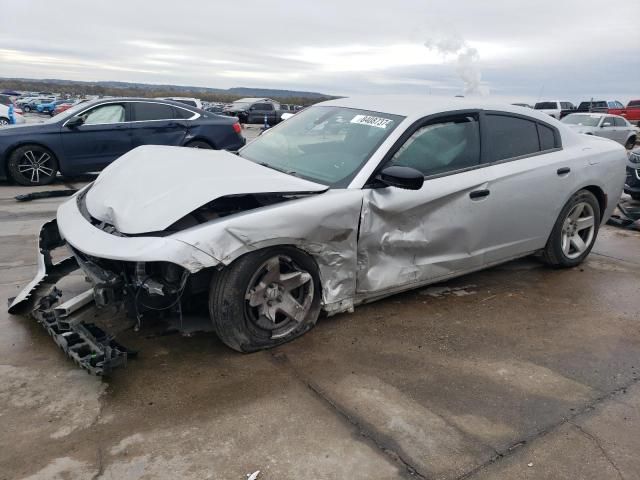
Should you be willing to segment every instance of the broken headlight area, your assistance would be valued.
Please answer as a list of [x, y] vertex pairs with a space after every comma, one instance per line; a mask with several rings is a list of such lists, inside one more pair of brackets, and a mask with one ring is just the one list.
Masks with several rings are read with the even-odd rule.
[[309, 194], [287, 193], [289, 194], [275, 193], [270, 194], [250, 194], [230, 195], [218, 198], [202, 206], [186, 215], [167, 228], [165, 232], [169, 234], [179, 231], [220, 218], [264, 207], [307, 196]]
[[181, 315], [183, 301], [206, 291], [208, 280], [206, 272], [192, 274], [181, 266], [166, 262], [133, 262], [117, 261], [92, 257], [72, 248], [73, 253], [88, 281], [93, 285], [94, 298], [97, 308], [112, 306], [118, 308], [124, 307], [128, 316], [140, 320], [143, 313], [151, 311], [175, 312]]

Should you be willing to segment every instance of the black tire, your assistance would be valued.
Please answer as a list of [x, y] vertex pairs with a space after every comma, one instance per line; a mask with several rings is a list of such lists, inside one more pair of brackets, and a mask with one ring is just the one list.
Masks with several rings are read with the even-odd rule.
[[8, 172], [12, 180], [21, 185], [27, 186], [46, 185], [51, 183], [55, 180], [58, 169], [58, 164], [56, 159], [51, 151], [39, 145], [26, 145], [16, 149], [10, 154], [7, 165]]
[[208, 143], [204, 141], [196, 140], [186, 144], [185, 146], [191, 148], [208, 149], [212, 149], [213, 147]]
[[23, 108], [23, 110], [26, 114], [27, 113], [31, 111], [31, 107], [30, 107], [27, 105], [26, 104]]
[[5, 126], [9, 125], [9, 119], [5, 117], [0, 117], [0, 126]]
[[[556, 222], [543, 252], [542, 259], [549, 265], [560, 268], [569, 268], [579, 265], [589, 254], [596, 240], [599, 228], [601, 216], [599, 203], [594, 194], [586, 190], [581, 190], [572, 196], [563, 208]], [[591, 208], [593, 219], [593, 229], [592, 234], [588, 236], [586, 242], [584, 236], [577, 231], [573, 221], [568, 219], [569, 214], [574, 212], [575, 207], [586, 204]], [[570, 232], [574, 232], [574, 236], [579, 235], [586, 247], [581, 252], [578, 248], [571, 246], [573, 242], [569, 242], [569, 249], [574, 248], [574, 252], [564, 250], [562, 246], [568, 243], [562, 239]], [[567, 227], [568, 232], [564, 232]], [[583, 234], [587, 232], [582, 231]]]
[[[310, 330], [316, 323], [320, 311], [321, 289], [317, 266], [309, 256], [295, 248], [283, 246], [265, 249], [244, 255], [222, 271], [214, 273], [210, 286], [209, 301], [209, 312], [217, 335], [228, 347], [240, 352], [251, 352], [274, 347], [298, 337]], [[260, 313], [261, 308], [277, 310], [284, 303], [281, 296], [275, 297], [268, 287], [260, 289], [259, 285], [264, 285], [271, 270], [264, 267], [274, 259], [278, 259], [278, 272], [286, 276], [288, 271], [294, 274], [308, 275], [300, 279], [306, 279], [304, 284], [290, 291], [291, 295], [301, 307], [300, 314], [301, 318], [294, 320], [280, 311], [273, 316], [279, 315], [280, 321], [273, 321]], [[249, 295], [255, 295], [261, 299], [262, 305], [251, 306]], [[272, 298], [276, 304], [267, 306], [266, 298]], [[276, 288], [287, 288], [278, 282]], [[253, 287], [259, 281], [258, 289]]]
[[625, 148], [629, 150], [633, 149], [636, 143], [636, 138], [637, 137], [633, 136], [629, 138], [625, 145]]

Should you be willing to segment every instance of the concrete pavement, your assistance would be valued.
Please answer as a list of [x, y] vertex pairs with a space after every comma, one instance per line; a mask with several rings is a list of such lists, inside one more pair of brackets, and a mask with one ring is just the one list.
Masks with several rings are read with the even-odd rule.
[[[162, 325], [145, 324], [140, 332], [125, 330], [117, 334], [121, 343], [140, 350], [140, 357], [107, 379], [98, 379], [78, 370], [31, 319], [0, 313], [0, 479], [110, 479], [179, 478], [246, 479], [246, 475], [260, 469], [259, 479], [361, 479], [419, 478], [440, 479], [640, 479], [640, 385], [640, 234], [605, 226], [592, 255], [582, 267], [570, 270], [550, 270], [534, 259], [523, 259], [436, 286], [402, 294], [356, 309], [355, 313], [320, 320], [316, 328], [299, 340], [265, 353], [242, 355], [229, 350], [210, 332], [205, 318], [188, 320], [189, 333], [176, 333]], [[40, 224], [53, 215], [60, 198], [17, 204], [11, 196], [31, 190], [0, 184], [0, 298], [13, 297], [34, 273], [35, 232]]]

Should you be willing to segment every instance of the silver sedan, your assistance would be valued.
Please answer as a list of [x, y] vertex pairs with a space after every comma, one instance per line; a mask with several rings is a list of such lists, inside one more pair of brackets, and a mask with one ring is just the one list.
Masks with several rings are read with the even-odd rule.
[[562, 122], [570, 128], [579, 133], [598, 136], [613, 140], [623, 145], [628, 149], [633, 148], [638, 137], [639, 129], [628, 122], [625, 118], [620, 116], [601, 113], [575, 113], [562, 118]]
[[[128, 312], [135, 315], [162, 309], [179, 314], [183, 305], [194, 305], [198, 296], [208, 298], [209, 313], [218, 336], [231, 348], [245, 352], [268, 348], [299, 336], [313, 327], [321, 311], [330, 315], [351, 310], [357, 305], [535, 253], [554, 267], [572, 267], [581, 263], [590, 252], [601, 224], [609, 218], [624, 187], [626, 152], [620, 145], [593, 136], [579, 135], [548, 115], [516, 106], [478, 103], [467, 100], [409, 97], [340, 98], [308, 108], [271, 129], [233, 155], [229, 152], [156, 146], [135, 148], [105, 169], [95, 181], [58, 208], [57, 220], [48, 224], [41, 236], [38, 285], [51, 265], [48, 249], [65, 242], [92, 285], [92, 297], [99, 306], [124, 303]], [[32, 293], [29, 288], [14, 300], [13, 310]]]

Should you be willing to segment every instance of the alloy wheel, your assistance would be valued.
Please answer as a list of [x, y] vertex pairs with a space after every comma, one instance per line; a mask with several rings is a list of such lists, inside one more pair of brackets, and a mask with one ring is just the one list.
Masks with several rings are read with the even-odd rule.
[[36, 184], [40, 183], [41, 179], [51, 177], [55, 171], [52, 165], [52, 158], [50, 154], [44, 151], [38, 150], [27, 150], [20, 159], [18, 163], [18, 172], [25, 178]]
[[260, 266], [250, 280], [245, 296], [246, 311], [248, 319], [256, 326], [264, 330], [270, 331], [272, 339], [284, 337], [296, 328], [308, 315], [312, 306], [314, 295], [314, 284], [312, 275], [294, 263], [291, 258], [283, 255], [278, 255], [269, 259]]
[[3, 118], [0, 118], [0, 124], [1, 126], [5, 126], [9, 125], [9, 121]]
[[575, 259], [584, 253], [590, 246], [593, 241], [596, 227], [593, 207], [588, 202], [579, 202], [569, 212], [563, 223], [561, 238], [561, 247], [564, 254], [568, 259]]

